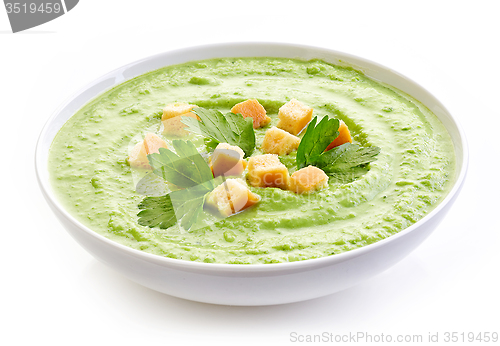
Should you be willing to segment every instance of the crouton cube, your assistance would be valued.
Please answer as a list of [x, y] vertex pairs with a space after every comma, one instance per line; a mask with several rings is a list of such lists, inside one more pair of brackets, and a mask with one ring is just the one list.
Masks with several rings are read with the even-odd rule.
[[250, 117], [253, 119], [253, 125], [254, 129], [266, 126], [271, 120], [271, 118], [267, 116], [265, 108], [255, 99], [250, 99], [243, 102], [239, 103], [232, 107], [231, 112], [236, 114], [239, 113], [245, 118]]
[[232, 146], [226, 143], [219, 143], [213, 153], [210, 159], [210, 166], [212, 170], [214, 177], [221, 176], [234, 176], [241, 175], [244, 170], [246, 166], [246, 161], [243, 160], [244, 154], [243, 150], [237, 146]]
[[227, 179], [226, 181], [217, 187], [207, 196], [206, 205], [210, 208], [218, 210], [222, 216], [226, 217], [243, 210], [259, 202], [261, 197], [251, 192], [245, 184], [244, 182], [239, 179]]
[[151, 133], [147, 133], [144, 140], [144, 144], [146, 152], [148, 155], [154, 153], [159, 153], [159, 148], [167, 148], [167, 145], [165, 141], [155, 134]]
[[138, 168], [151, 169], [151, 167], [148, 160], [147, 155], [154, 153], [159, 153], [159, 148], [167, 148], [166, 142], [155, 134], [151, 133], [147, 133], [144, 140], [136, 144], [132, 150], [127, 160], [130, 166]]
[[148, 169], [150, 168], [147, 157], [147, 155], [144, 144], [144, 141], [141, 141], [134, 146], [129, 155], [127, 160], [130, 166], [132, 167]]
[[339, 136], [333, 141], [329, 144], [325, 151], [331, 150], [333, 148], [341, 145], [347, 143], [352, 143], [352, 139], [350, 133], [350, 132], [346, 124], [341, 120], [338, 132], [339, 130]]
[[194, 108], [198, 106], [190, 104], [184, 103], [173, 103], [165, 106], [163, 110], [162, 121], [178, 116], [182, 115], [189, 112]]
[[183, 116], [189, 117], [197, 119], [197, 117], [193, 112], [189, 112], [184, 114], [167, 119], [162, 121], [163, 127], [163, 134], [168, 136], [179, 137], [184, 137], [190, 133], [185, 129], [186, 125], [181, 122]]
[[287, 132], [276, 127], [272, 127], [272, 128], [266, 131], [261, 147], [262, 151], [269, 154], [286, 155], [297, 149], [300, 143], [300, 139], [297, 137]]
[[282, 129], [294, 135], [298, 135], [311, 120], [312, 118], [313, 109], [305, 105], [301, 102], [293, 98], [292, 100], [280, 107], [278, 114], [279, 120], [277, 127]]
[[289, 180], [289, 190], [301, 194], [308, 194], [315, 191], [319, 190], [327, 186], [328, 182], [328, 176], [320, 169], [314, 166], [308, 166], [297, 171], [292, 174]]
[[273, 154], [257, 155], [250, 158], [248, 164], [248, 179], [251, 186], [258, 187], [277, 187], [282, 189], [286, 189], [288, 184], [289, 174], [286, 166], [281, 163], [277, 155]]

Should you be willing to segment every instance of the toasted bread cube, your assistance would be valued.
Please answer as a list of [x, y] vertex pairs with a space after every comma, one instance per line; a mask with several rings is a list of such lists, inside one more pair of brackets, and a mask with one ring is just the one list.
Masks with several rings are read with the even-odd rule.
[[150, 168], [147, 157], [147, 155], [144, 144], [144, 141], [141, 141], [134, 146], [129, 155], [127, 160], [130, 166], [132, 167], [148, 169]]
[[298, 135], [311, 120], [312, 118], [313, 109], [307, 106], [301, 102], [293, 98], [292, 100], [280, 107], [278, 114], [279, 120], [277, 127], [282, 129], [294, 135]]
[[289, 174], [286, 166], [281, 163], [277, 155], [273, 154], [257, 155], [250, 158], [248, 164], [248, 179], [251, 186], [258, 187], [275, 187], [283, 189], [286, 189], [288, 185]]
[[154, 153], [159, 153], [159, 148], [167, 148], [166, 142], [155, 134], [151, 133], [147, 133], [144, 140], [136, 144], [132, 150], [127, 160], [129, 162], [130, 166], [138, 168], [151, 169], [151, 167], [148, 160], [147, 155]]
[[243, 160], [244, 154], [243, 150], [237, 146], [232, 146], [226, 143], [219, 143], [213, 153], [210, 159], [210, 167], [214, 176], [214, 177], [221, 176], [234, 176], [241, 175], [246, 167], [246, 161]]
[[254, 129], [266, 126], [271, 120], [271, 118], [267, 116], [265, 108], [255, 99], [250, 99], [243, 102], [239, 103], [232, 107], [231, 112], [236, 114], [239, 113], [245, 118], [252, 117], [253, 121], [253, 125]]
[[155, 134], [151, 133], [147, 133], [144, 140], [144, 144], [146, 152], [148, 155], [154, 153], [159, 153], [159, 148], [167, 148], [167, 145], [165, 141]]
[[333, 148], [341, 145], [347, 143], [352, 143], [352, 139], [350, 133], [350, 132], [346, 124], [341, 120], [338, 132], [339, 130], [339, 136], [333, 141], [329, 144], [325, 151], [327, 151]]
[[198, 106], [190, 104], [184, 103], [173, 103], [165, 106], [163, 110], [162, 121], [178, 116], [182, 115], [189, 112], [194, 108]]
[[292, 174], [289, 180], [289, 190], [301, 194], [308, 194], [315, 191], [319, 190], [327, 186], [328, 182], [328, 176], [320, 169], [314, 166], [308, 166], [297, 171]]
[[266, 131], [261, 148], [263, 152], [271, 154], [286, 155], [297, 149], [300, 143], [300, 139], [297, 137], [287, 132], [276, 127], [273, 127]]
[[167, 119], [162, 121], [163, 127], [163, 134], [169, 136], [180, 137], [184, 137], [190, 133], [185, 129], [186, 125], [181, 122], [183, 116], [189, 117], [197, 119], [197, 117], [193, 112], [189, 112], [184, 114]]
[[226, 181], [214, 189], [207, 197], [206, 202], [207, 206], [218, 210], [222, 216], [226, 217], [243, 210], [259, 202], [261, 197], [251, 192], [245, 184], [244, 182], [239, 179], [227, 179]]

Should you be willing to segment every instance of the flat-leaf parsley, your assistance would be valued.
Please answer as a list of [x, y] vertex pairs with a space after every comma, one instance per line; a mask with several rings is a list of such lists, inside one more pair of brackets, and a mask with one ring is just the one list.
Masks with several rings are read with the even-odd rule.
[[338, 137], [339, 133], [338, 131], [340, 123], [338, 119], [331, 119], [325, 116], [316, 126], [317, 120], [316, 116], [309, 124], [298, 148], [297, 152], [296, 161], [297, 169], [303, 168], [309, 165], [315, 166], [323, 170], [326, 174], [342, 183], [346, 183], [354, 180], [368, 171], [366, 164], [375, 161], [377, 156], [380, 152], [380, 147], [362, 147], [356, 144], [346, 143], [327, 151], [325, 151], [329, 144]]
[[207, 109], [200, 107], [196, 107], [191, 111], [200, 117], [201, 121], [195, 119], [190, 117], [181, 117], [181, 121], [188, 126], [188, 131], [205, 136], [218, 143], [226, 143], [240, 147], [244, 152], [246, 157], [250, 156], [253, 152], [255, 148], [255, 135], [252, 118], [245, 118], [240, 114], [228, 113], [224, 115], [218, 110]]

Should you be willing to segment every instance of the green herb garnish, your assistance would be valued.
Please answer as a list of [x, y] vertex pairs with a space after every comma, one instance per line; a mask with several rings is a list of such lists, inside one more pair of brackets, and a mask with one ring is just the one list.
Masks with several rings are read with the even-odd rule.
[[138, 214], [138, 223], [143, 226], [156, 227], [163, 229], [169, 228], [177, 223], [177, 221], [174, 209], [172, 205], [171, 199], [169, 194], [157, 197], [146, 197], [138, 206], [141, 210]]
[[334, 148], [320, 155], [317, 163], [317, 167], [322, 169], [328, 175], [343, 183], [352, 182], [369, 171], [365, 164], [376, 161], [376, 157], [380, 152], [380, 147], [361, 147], [356, 144], [347, 143]]
[[339, 119], [331, 119], [326, 116], [316, 125], [317, 117], [314, 117], [309, 124], [297, 150], [296, 161], [297, 169], [303, 168], [309, 165], [316, 165], [318, 158], [324, 151], [330, 143], [338, 137], [339, 133], [338, 131], [340, 124]]
[[196, 107], [191, 111], [200, 117], [201, 121], [188, 117], [182, 117], [181, 121], [188, 126], [188, 131], [208, 137], [217, 143], [226, 143], [240, 147], [244, 152], [246, 157], [250, 156], [253, 152], [255, 148], [255, 136], [252, 118], [245, 118], [240, 114], [228, 113], [224, 115], [217, 110], [207, 109], [200, 107]]
[[172, 192], [164, 196], [154, 197], [145, 197], [139, 205], [138, 221], [140, 225], [165, 229], [175, 225], [179, 219], [182, 227], [189, 230], [201, 214], [206, 195], [214, 189], [215, 183], [211, 170], [192, 142], [177, 140], [173, 140], [173, 146], [176, 153], [164, 148], [160, 148], [158, 153], [148, 155], [148, 159], [154, 173], [167, 181], [184, 189]]
[[158, 197], [145, 197], [138, 207], [142, 210], [138, 214], [138, 223], [143, 226], [158, 227], [161, 229], [166, 229], [176, 224], [178, 220], [184, 229], [189, 230], [196, 222], [201, 214], [206, 196], [211, 190], [207, 192], [206, 188], [202, 184], [194, 187], [172, 192], [166, 195]]
[[197, 221], [203, 210], [203, 206], [207, 195], [213, 190], [215, 184], [212, 184], [212, 190], [208, 191], [201, 185], [186, 189], [170, 193], [171, 199], [176, 215], [177, 219], [181, 221], [181, 226], [188, 231]]
[[347, 143], [324, 152], [331, 142], [337, 138], [339, 134], [338, 130], [340, 124], [339, 120], [325, 117], [316, 126], [317, 120], [316, 116], [309, 124], [298, 148], [296, 159], [297, 169], [303, 168], [309, 165], [315, 166], [321, 169], [328, 175], [336, 179], [342, 183], [350, 182], [365, 174], [368, 170], [365, 165], [376, 160], [375, 156], [379, 154], [381, 148], [377, 147], [361, 147], [357, 144]]
[[149, 164], [153, 168], [153, 172], [167, 181], [182, 188], [186, 188], [196, 186], [202, 184], [209, 190], [213, 189], [213, 185], [211, 182], [213, 175], [211, 169], [203, 158], [199, 153], [193, 143], [189, 141], [175, 140], [172, 142], [176, 153], [164, 148], [160, 148], [158, 153], [148, 155]]

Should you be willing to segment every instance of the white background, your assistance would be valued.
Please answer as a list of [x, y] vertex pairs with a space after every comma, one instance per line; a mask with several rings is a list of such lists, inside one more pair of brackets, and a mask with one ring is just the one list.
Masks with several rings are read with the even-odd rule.
[[[340, 1], [303, 1], [299, 3], [264, 1], [170, 1], [83, 0], [67, 15], [23, 33], [11, 34], [6, 12], [0, 6], [0, 83], [2, 214], [0, 241], [1, 276], [0, 289], [0, 344], [5, 345], [226, 345], [291, 345], [290, 333], [309, 334], [328, 332], [336, 334], [364, 331], [374, 334], [420, 334], [452, 332], [500, 332], [499, 225], [500, 51], [500, 3], [496, 1]], [[53, 110], [66, 98], [97, 77], [124, 64], [156, 53], [194, 45], [230, 41], [277, 41], [306, 44], [339, 50], [370, 59], [392, 68], [415, 80], [437, 96], [463, 124], [470, 144], [470, 169], [463, 192], [443, 223], [425, 243], [403, 261], [377, 277], [338, 294], [306, 302], [279, 306], [249, 308], [216, 306], [181, 300], [152, 291], [127, 280], [98, 262], [75, 243], [58, 223], [41, 196], [35, 179], [33, 159], [37, 136]]]

